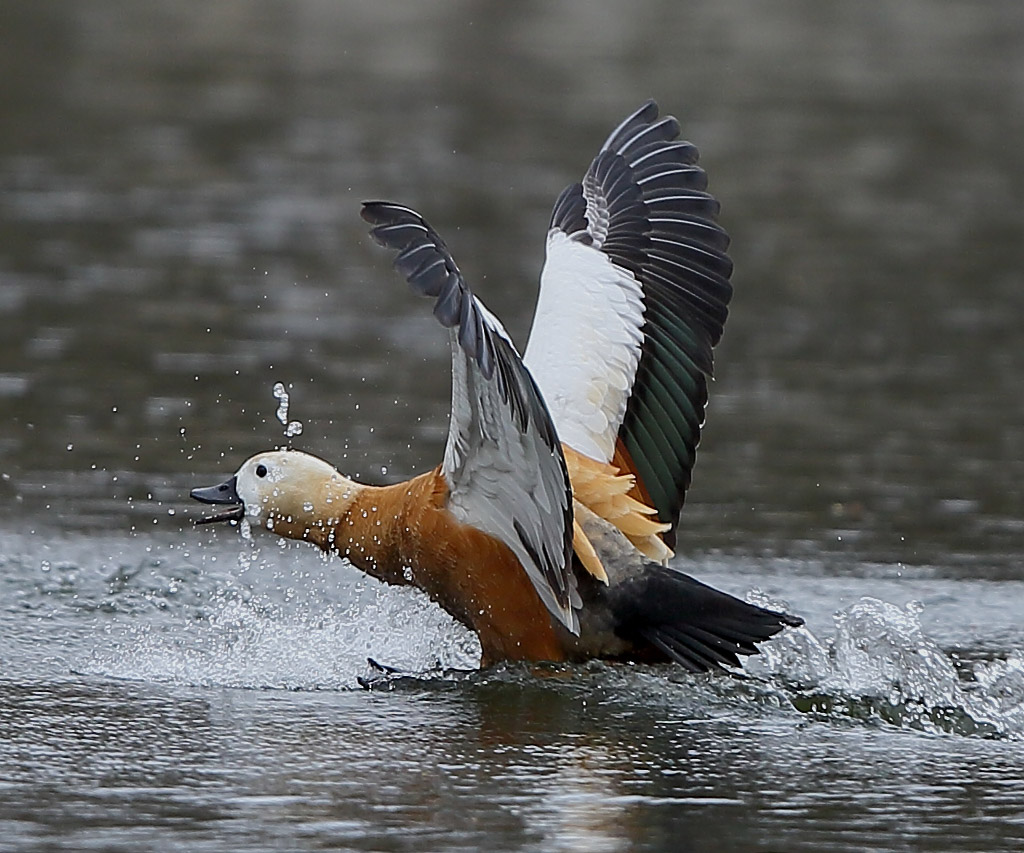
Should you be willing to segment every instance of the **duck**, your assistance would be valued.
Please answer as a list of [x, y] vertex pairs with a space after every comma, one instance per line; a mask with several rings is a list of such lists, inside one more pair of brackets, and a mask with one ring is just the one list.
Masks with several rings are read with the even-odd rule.
[[721, 338], [733, 290], [729, 242], [695, 145], [680, 139], [680, 124], [650, 99], [612, 130], [580, 182], [563, 189], [552, 209], [533, 325], [522, 356], [498, 318], [474, 294], [443, 239], [416, 210], [388, 201], [364, 201], [361, 212], [374, 242], [395, 253], [393, 265], [414, 292], [433, 301], [433, 315], [450, 338], [452, 361], [451, 413], [443, 458], [436, 467], [402, 482], [375, 486], [350, 479], [325, 460], [293, 448], [264, 451], [248, 459], [222, 484], [192, 489], [191, 498], [220, 508], [198, 522], [240, 522], [339, 556], [385, 584], [416, 587], [479, 638], [482, 668], [503, 662], [572, 663], [596, 659], [634, 663], [675, 663], [692, 672], [734, 671], [768, 639], [803, 622], [798, 616], [750, 603], [703, 583], [670, 564], [704, 419], [715, 346]]

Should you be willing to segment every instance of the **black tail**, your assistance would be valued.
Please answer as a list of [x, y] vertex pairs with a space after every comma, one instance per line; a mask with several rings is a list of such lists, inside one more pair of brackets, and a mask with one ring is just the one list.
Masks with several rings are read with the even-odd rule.
[[678, 570], [650, 564], [644, 574], [610, 589], [610, 603], [617, 622], [616, 634], [639, 644], [652, 646], [670, 660], [678, 662], [694, 673], [740, 666], [739, 656], [758, 654], [755, 643], [767, 640], [785, 627], [803, 625], [803, 619], [747, 603], [704, 584]]

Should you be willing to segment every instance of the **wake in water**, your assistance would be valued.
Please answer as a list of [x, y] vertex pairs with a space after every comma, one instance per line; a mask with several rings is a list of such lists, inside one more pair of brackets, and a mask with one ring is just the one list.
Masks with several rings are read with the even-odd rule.
[[[85, 674], [134, 680], [225, 687], [318, 690], [358, 689], [360, 680], [382, 678], [367, 662], [371, 658], [398, 671], [436, 678], [446, 670], [474, 670], [480, 657], [477, 640], [414, 589], [383, 587], [338, 560], [325, 560], [312, 549], [244, 544], [212, 537], [203, 545], [87, 537], [62, 542], [8, 536], [6, 556], [0, 556], [7, 620], [0, 622], [8, 672], [42, 673], [54, 665]], [[786, 629], [748, 660], [740, 677], [689, 676], [672, 667], [569, 667], [568, 677], [588, 682], [614, 670], [616, 679], [694, 684], [709, 684], [722, 700], [755, 703], [762, 699], [823, 719], [862, 720], [924, 731], [988, 737], [1024, 738], [1024, 657], [1012, 638], [993, 653], [981, 652], [973, 634], [961, 632], [960, 653], [943, 648], [921, 628], [922, 606], [914, 603], [901, 607], [873, 597], [863, 597], [833, 615], [833, 626], [822, 624], [827, 605], [803, 627]], [[945, 597], [970, 599], [977, 612], [992, 613], [1009, 592], [972, 586], [970, 596], [958, 580]], [[781, 609], [783, 604], [757, 592], [747, 598], [760, 606]], [[997, 614], [1009, 626], [1016, 609]]]
[[[834, 615], [836, 634], [823, 642], [806, 627], [787, 630], [774, 641], [764, 646], [761, 657], [752, 659], [746, 671], [772, 680], [785, 689], [789, 700], [798, 710], [815, 714], [879, 720], [902, 727], [967, 735], [1024, 737], [1024, 659], [1016, 651], [1004, 660], [961, 662], [943, 650], [921, 630], [920, 615], [924, 607], [914, 601], [902, 607], [871, 597], [865, 597]], [[759, 596], [751, 596], [759, 605], [770, 606]]]
[[[360, 576], [338, 561], [326, 562], [300, 549], [273, 549], [269, 556], [254, 546], [240, 557], [239, 570], [251, 583], [222, 585], [209, 591], [201, 608], [183, 611], [170, 621], [118, 620], [105, 626], [106, 640], [80, 668], [88, 673], [129, 679], [247, 688], [316, 689], [354, 689], [368, 681], [380, 685], [393, 679], [368, 663], [369, 658], [419, 679], [446, 671], [474, 669], [480, 652], [475, 639], [416, 591], [384, 587]], [[834, 635], [823, 639], [808, 626], [787, 629], [747, 662], [741, 678], [721, 678], [729, 698], [755, 700], [768, 688], [780, 703], [817, 717], [867, 720], [930, 732], [993, 737], [1024, 737], [1024, 657], [1015, 652], [1003, 659], [965, 661], [943, 650], [921, 628], [919, 603], [900, 606], [865, 596], [834, 615]], [[760, 606], [780, 608], [783, 604], [753, 592], [747, 598]], [[583, 677], [599, 677], [595, 668], [576, 668]]]

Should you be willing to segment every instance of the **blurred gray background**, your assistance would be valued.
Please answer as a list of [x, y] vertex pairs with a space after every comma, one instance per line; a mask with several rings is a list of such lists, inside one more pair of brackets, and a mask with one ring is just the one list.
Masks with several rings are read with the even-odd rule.
[[446, 337], [367, 237], [357, 207], [363, 198], [388, 198], [417, 206], [444, 236], [477, 291], [523, 346], [531, 319], [550, 206], [562, 187], [580, 177], [608, 131], [647, 97], [655, 97], [699, 147], [733, 241], [736, 289], [681, 540], [686, 550], [939, 563], [999, 574], [1019, 572], [1024, 502], [1024, 239], [1024, 12], [1019, 2], [718, 2], [412, 3], [292, 2], [49, 2], [4, 2], [0, 21], [0, 508], [12, 522], [121, 530], [142, 524], [180, 525], [188, 516], [187, 488], [231, 472], [249, 453], [285, 442], [271, 389], [278, 380], [291, 388], [291, 416], [306, 425], [296, 444], [372, 481], [395, 480], [437, 464], [447, 426], [449, 371]]

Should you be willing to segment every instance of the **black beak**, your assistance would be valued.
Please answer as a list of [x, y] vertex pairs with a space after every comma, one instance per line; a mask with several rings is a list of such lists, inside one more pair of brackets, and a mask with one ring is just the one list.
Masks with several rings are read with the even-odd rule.
[[245, 514], [243, 502], [238, 496], [236, 488], [236, 477], [232, 476], [229, 480], [219, 485], [194, 489], [189, 493], [192, 498], [203, 503], [218, 505], [231, 505], [229, 509], [198, 519], [196, 524], [227, 521], [239, 521], [243, 519]]

